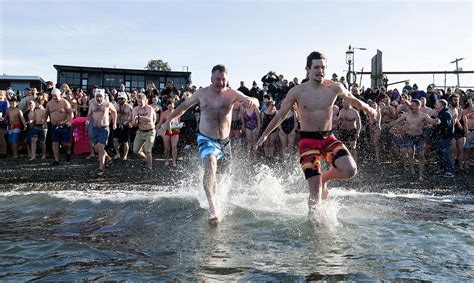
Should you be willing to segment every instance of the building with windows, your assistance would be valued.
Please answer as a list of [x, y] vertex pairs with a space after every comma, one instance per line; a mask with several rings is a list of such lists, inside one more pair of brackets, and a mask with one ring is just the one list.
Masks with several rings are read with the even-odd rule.
[[104, 88], [110, 89], [114, 88], [118, 89], [121, 84], [125, 85], [126, 90], [146, 88], [147, 84], [153, 82], [159, 90], [164, 89], [167, 82], [172, 81], [177, 89], [182, 89], [191, 78], [191, 72], [163, 71], [153, 71], [141, 69], [126, 69], [112, 68], [90, 67], [59, 65], [53, 65], [57, 72], [57, 80], [58, 84], [67, 83], [71, 89], [79, 87], [85, 90], [89, 90], [95, 85]]
[[37, 76], [22, 76], [6, 75], [2, 75], [0, 78], [0, 89], [5, 90], [8, 88], [12, 88], [12, 90], [16, 92], [18, 91], [23, 92], [25, 88], [35, 88], [39, 91], [46, 90], [46, 83], [41, 77]]

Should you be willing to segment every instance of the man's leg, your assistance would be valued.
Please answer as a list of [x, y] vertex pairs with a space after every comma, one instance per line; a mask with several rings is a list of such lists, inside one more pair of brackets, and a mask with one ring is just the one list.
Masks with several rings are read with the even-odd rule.
[[29, 161], [35, 160], [36, 156], [36, 146], [38, 138], [36, 137], [32, 137], [31, 142], [31, 155], [29, 160], [31, 160]]
[[105, 145], [103, 144], [98, 143], [94, 145], [95, 150], [98, 154], [99, 168], [99, 170], [104, 170], [104, 165], [106, 156], [105, 155]]
[[322, 195], [323, 199], [327, 199], [328, 193], [327, 182], [333, 180], [339, 180], [348, 179], [354, 177], [357, 173], [357, 166], [353, 158], [349, 155], [345, 155], [336, 159], [334, 163], [336, 167], [333, 167], [322, 175], [322, 189], [323, 193]]
[[59, 142], [52, 142], [53, 153], [55, 161], [58, 162], [59, 162]]
[[325, 193], [322, 187], [322, 177], [321, 175], [317, 175], [307, 179], [309, 189], [309, 193], [308, 204], [309, 213], [312, 213], [315, 208], [316, 205], [322, 201], [322, 199], [327, 199], [327, 187]]
[[[113, 143], [116, 154], [114, 157], [114, 159], [119, 159], [120, 157], [120, 145], [119, 140], [118, 138], [114, 138], [113, 141]], [[116, 133], [115, 131], [114, 135]]]
[[216, 184], [217, 186], [216, 180], [217, 160], [215, 156], [208, 156], [203, 160], [204, 166], [204, 171], [203, 184], [206, 195], [208, 200], [209, 206], [209, 219], [210, 221], [214, 220], [218, 220], [216, 213], [215, 203], [214, 200], [216, 192]]
[[7, 151], [7, 149], [5, 137], [5, 129], [1, 128], [0, 131], [0, 154], [2, 155], [6, 155]]

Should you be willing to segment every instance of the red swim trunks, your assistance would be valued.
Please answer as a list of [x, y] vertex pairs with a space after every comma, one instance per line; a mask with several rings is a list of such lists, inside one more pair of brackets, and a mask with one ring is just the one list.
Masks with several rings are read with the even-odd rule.
[[179, 130], [175, 130], [169, 131], [171, 130], [166, 130], [165, 133], [165, 135], [170, 136], [179, 135], [180, 133], [180, 131]]
[[306, 179], [316, 176], [321, 175], [321, 169], [320, 162], [321, 156], [335, 167], [335, 162], [339, 157], [351, 155], [342, 142], [335, 138], [331, 131], [323, 132], [307, 132], [301, 131], [299, 144], [300, 152], [300, 163]]

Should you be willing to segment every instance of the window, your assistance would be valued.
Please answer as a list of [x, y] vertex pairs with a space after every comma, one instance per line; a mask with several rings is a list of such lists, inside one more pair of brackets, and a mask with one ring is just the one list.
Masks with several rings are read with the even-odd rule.
[[122, 84], [124, 83], [124, 76], [119, 74], [104, 74], [104, 88], [117, 88]]
[[131, 77], [131, 86], [132, 90], [133, 88], [138, 89], [145, 88], [145, 76], [133, 75]]
[[82, 81], [82, 88], [83, 90], [87, 90], [88, 84], [88, 80], [87, 78], [83, 78]]
[[68, 84], [70, 88], [76, 88], [81, 86], [81, 73], [79, 72], [60, 72], [59, 75], [59, 84], [63, 84], [64, 83]]
[[15, 93], [19, 90], [22, 94], [24, 90], [24, 89], [31, 86], [29, 82], [12, 82], [10, 85], [10, 86]]

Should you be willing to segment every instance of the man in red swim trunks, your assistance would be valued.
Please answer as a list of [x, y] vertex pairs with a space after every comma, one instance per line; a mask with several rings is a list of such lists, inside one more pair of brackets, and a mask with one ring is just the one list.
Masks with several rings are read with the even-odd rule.
[[[333, 106], [338, 96], [357, 109], [363, 110], [373, 117], [377, 114], [376, 110], [356, 98], [340, 83], [324, 79], [326, 68], [326, 57], [322, 53], [312, 52], [307, 58], [306, 69], [309, 80], [291, 89], [276, 116], [267, 127], [256, 144], [255, 148], [261, 146], [269, 135], [285, 118], [293, 104], [297, 103], [301, 126], [299, 146], [300, 150], [300, 163], [309, 187], [310, 194], [308, 202], [310, 213], [317, 203], [327, 198], [328, 194], [326, 183], [331, 180], [346, 179], [353, 177], [357, 171], [356, 163], [345, 146], [331, 134], [332, 124]], [[320, 163], [321, 156], [334, 166], [322, 175]]]

